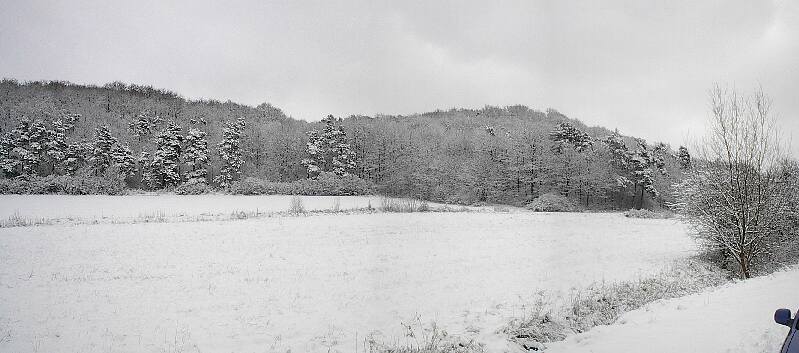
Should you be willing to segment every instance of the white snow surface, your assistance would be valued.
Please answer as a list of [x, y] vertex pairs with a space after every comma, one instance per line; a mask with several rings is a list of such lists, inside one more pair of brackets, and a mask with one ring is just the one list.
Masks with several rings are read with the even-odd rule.
[[[176, 217], [187, 217], [205, 215], [228, 215], [235, 212], [283, 212], [288, 210], [293, 195], [264, 195], [254, 196], [215, 194], [203, 195], [143, 194], [139, 195], [111, 196], [107, 195], [0, 195], [0, 217], [19, 216], [25, 218], [64, 219], [74, 219], [88, 221], [111, 219], [118, 221], [127, 221], [139, 217], [162, 215], [169, 218]], [[308, 210], [330, 210], [337, 199], [342, 210], [365, 208], [370, 205], [374, 208], [381, 206], [381, 196], [344, 196], [340, 197], [318, 196], [301, 196], [304, 207]]]
[[734, 283], [685, 297], [653, 302], [640, 309], [626, 313], [613, 325], [597, 327], [585, 333], [571, 336], [564, 341], [549, 344], [548, 353], [586, 352], [601, 353], [646, 352], [651, 353], [695, 352], [710, 353], [777, 353], [788, 331], [787, 327], [776, 324], [773, 320], [774, 311], [779, 308], [789, 308], [795, 313], [799, 306], [799, 269], [795, 268], [767, 276]]
[[[594, 282], [632, 279], [658, 272], [673, 261], [692, 255], [696, 248], [684, 225], [674, 220], [631, 220], [620, 214], [568, 214], [465, 212], [457, 213], [421, 213], [325, 214], [228, 221], [120, 224], [68, 224], [0, 229], [0, 340], [0, 352], [286, 352], [353, 352], [368, 333], [389, 341], [404, 340], [401, 322], [434, 321], [452, 334], [471, 335], [488, 344], [490, 352], [507, 349], [506, 340], [493, 333], [527, 305], [539, 290], [555, 291], [586, 287]], [[101, 209], [108, 214], [138, 212], [134, 197], [129, 210]], [[196, 198], [203, 208], [220, 200], [213, 196], [211, 201]], [[74, 202], [90, 209], [91, 202], [77, 197]], [[64, 216], [73, 211], [52, 209]], [[128, 205], [122, 198], [115, 206]], [[330, 198], [319, 202], [329, 206]], [[723, 323], [722, 314], [714, 321]]]

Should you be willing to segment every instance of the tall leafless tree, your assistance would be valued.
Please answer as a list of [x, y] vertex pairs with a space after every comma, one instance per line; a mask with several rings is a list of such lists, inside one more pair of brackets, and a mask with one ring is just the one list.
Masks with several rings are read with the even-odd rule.
[[791, 213], [791, 187], [785, 173], [784, 157], [769, 98], [759, 89], [750, 95], [743, 95], [732, 89], [723, 88], [717, 85], [710, 92], [711, 117], [709, 134], [698, 148], [701, 162], [695, 164], [694, 169], [685, 180], [676, 186], [677, 207], [697, 229], [700, 239], [711, 249], [718, 250], [725, 259], [732, 260], [741, 278], [751, 278], [753, 267], [769, 257], [770, 252], [780, 245]]

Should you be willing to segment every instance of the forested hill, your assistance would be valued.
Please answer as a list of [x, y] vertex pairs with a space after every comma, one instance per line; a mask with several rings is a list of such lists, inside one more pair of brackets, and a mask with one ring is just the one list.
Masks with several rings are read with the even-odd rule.
[[113, 83], [100, 87], [57, 82], [28, 82], [0, 81], [0, 133], [3, 137], [0, 155], [5, 178], [35, 175], [88, 173], [101, 174], [114, 165], [123, 170], [128, 187], [148, 189], [170, 188], [193, 178], [216, 186], [248, 177], [274, 181], [291, 181], [314, 177], [321, 172], [354, 175], [375, 183], [382, 193], [458, 203], [488, 202], [522, 204], [547, 193], [561, 194], [588, 208], [627, 208], [668, 203], [669, 187], [691, 163], [686, 150], [674, 151], [667, 145], [651, 144], [599, 127], [588, 127], [553, 110], [541, 111], [519, 106], [455, 109], [403, 116], [351, 116], [343, 119], [331, 118], [315, 123], [292, 119], [279, 109], [266, 103], [255, 107], [211, 100], [187, 100], [175, 93], [146, 86]]

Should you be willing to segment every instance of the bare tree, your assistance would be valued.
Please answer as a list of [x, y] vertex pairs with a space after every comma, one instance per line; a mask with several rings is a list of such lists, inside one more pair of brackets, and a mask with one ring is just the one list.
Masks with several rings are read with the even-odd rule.
[[710, 91], [711, 117], [709, 134], [698, 149], [701, 161], [694, 164], [694, 169], [683, 182], [676, 186], [677, 207], [695, 227], [701, 240], [711, 249], [718, 250], [724, 260], [732, 260], [741, 278], [751, 278], [753, 265], [761, 263], [782, 241], [791, 211], [791, 187], [785, 176], [781, 143], [771, 110], [771, 101], [760, 89], [749, 95], [741, 95], [733, 89], [722, 88], [717, 85]]

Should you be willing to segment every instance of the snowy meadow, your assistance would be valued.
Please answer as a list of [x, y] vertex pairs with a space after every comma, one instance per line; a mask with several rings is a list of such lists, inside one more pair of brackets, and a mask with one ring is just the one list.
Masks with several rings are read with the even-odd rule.
[[[429, 327], [432, 323], [449, 333], [480, 341], [489, 351], [514, 350], [500, 330], [542, 292], [564, 295], [592, 284], [644, 278], [696, 253], [695, 244], [680, 221], [629, 219], [618, 213], [534, 213], [518, 209], [474, 208], [459, 212], [270, 214], [262, 217], [195, 222], [163, 220], [157, 223], [135, 222], [135, 217], [149, 210], [167, 209], [183, 216], [261, 210], [285, 211], [291, 204], [290, 196], [129, 196], [48, 196], [2, 196], [2, 216], [70, 218], [70, 222], [0, 229], [0, 336], [7, 335], [0, 344], [4, 351], [79, 352], [206, 352], [213, 351], [262, 352], [352, 352], [363, 350], [368, 340], [402, 343], [408, 339], [408, 326]], [[379, 206], [379, 197], [303, 197], [303, 204], [310, 209]], [[83, 222], [104, 217], [130, 218], [128, 223]]]

